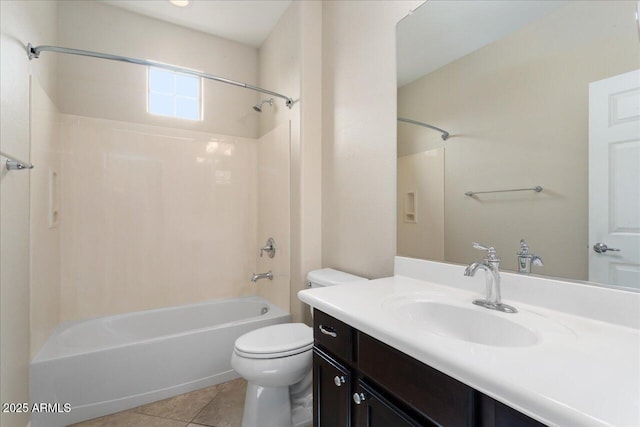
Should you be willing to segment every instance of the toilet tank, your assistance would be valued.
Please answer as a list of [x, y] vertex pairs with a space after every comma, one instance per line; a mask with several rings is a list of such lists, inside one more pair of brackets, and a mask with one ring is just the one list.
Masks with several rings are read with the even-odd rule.
[[308, 284], [310, 288], [314, 288], [346, 284], [351, 283], [369, 280], [365, 278], [340, 271], [329, 268], [325, 268], [323, 269], [315, 270], [308, 273], [307, 278]]
[[[368, 279], [340, 271], [329, 268], [310, 271], [307, 275], [307, 283], [310, 288], [318, 288], [322, 287], [347, 284], [350, 283], [367, 281]], [[313, 308], [310, 305], [309, 309], [313, 318]]]

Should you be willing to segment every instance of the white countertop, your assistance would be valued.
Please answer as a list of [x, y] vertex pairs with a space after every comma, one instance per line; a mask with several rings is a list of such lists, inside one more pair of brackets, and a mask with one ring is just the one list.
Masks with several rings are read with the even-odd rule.
[[390, 308], [401, 297], [426, 299], [443, 298], [469, 302], [482, 297], [483, 285], [476, 292], [399, 275], [396, 268], [396, 276], [353, 284], [300, 291], [298, 295], [302, 301], [328, 314], [521, 412], [550, 426], [607, 426], [640, 427], [640, 329], [564, 312], [503, 297], [503, 302], [516, 306], [520, 313], [513, 314], [490, 312], [517, 321], [534, 322], [533, 327], [542, 330], [539, 341], [532, 346], [512, 347], [497, 347], [465, 341], [432, 332], [400, 316]]

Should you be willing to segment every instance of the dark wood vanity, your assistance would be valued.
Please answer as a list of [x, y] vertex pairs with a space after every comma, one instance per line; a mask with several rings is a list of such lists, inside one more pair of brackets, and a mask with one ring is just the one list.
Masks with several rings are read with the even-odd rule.
[[314, 310], [313, 397], [314, 427], [379, 427], [444, 426], [539, 427], [544, 425], [502, 404], [474, 389], [320, 311]]

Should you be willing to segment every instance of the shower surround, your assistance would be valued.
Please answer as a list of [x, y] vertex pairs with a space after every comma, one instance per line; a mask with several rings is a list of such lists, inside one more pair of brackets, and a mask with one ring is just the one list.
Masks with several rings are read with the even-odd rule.
[[[214, 299], [260, 294], [288, 311], [290, 298], [273, 297], [272, 292], [289, 291], [289, 264], [282, 261], [290, 255], [289, 218], [289, 123], [258, 129], [260, 115], [251, 108], [261, 97], [253, 91], [205, 80], [202, 87], [202, 121], [179, 120], [146, 113], [146, 68], [135, 65], [72, 55], [58, 55], [48, 52], [35, 62], [56, 55], [58, 66], [61, 160], [60, 175], [60, 321], [100, 316]], [[272, 85], [259, 80], [258, 48], [189, 29], [98, 2], [61, 1], [59, 7], [59, 38], [50, 44], [152, 60], [198, 70], [259, 86]], [[257, 249], [268, 237], [273, 237], [280, 248], [273, 265], [258, 266]], [[264, 267], [274, 269], [278, 290], [249, 283], [250, 274]], [[260, 205], [260, 196], [276, 190], [284, 196]], [[284, 93], [292, 88], [279, 84], [269, 88]], [[289, 109], [278, 103], [270, 114]]]
[[228, 136], [75, 116], [62, 115], [61, 128], [61, 305], [60, 316], [62, 321], [100, 316], [214, 299], [256, 294], [255, 286], [247, 280], [255, 268], [257, 241], [257, 148], [255, 139]]
[[[57, 231], [60, 280], [47, 283], [54, 295], [59, 287], [59, 324], [42, 347], [45, 337], [40, 334], [32, 349], [35, 355], [30, 366], [31, 402], [71, 403], [70, 417], [33, 416], [32, 425], [61, 425], [109, 413], [225, 381], [236, 376], [229, 363], [234, 341], [240, 335], [258, 327], [289, 321], [289, 155], [290, 127], [288, 123], [256, 139], [229, 136], [59, 114], [47, 104], [45, 96], [34, 96], [34, 117], [59, 122], [59, 163], [49, 162], [58, 169], [59, 221]], [[269, 232], [277, 239], [278, 256], [258, 266], [258, 239]], [[264, 266], [273, 269], [275, 278], [267, 285], [250, 283], [251, 273]], [[46, 176], [33, 180], [33, 195], [46, 194]], [[32, 220], [47, 216], [45, 206], [33, 211]], [[34, 313], [47, 308], [47, 301], [34, 300]], [[44, 334], [54, 319], [38, 327]], [[45, 259], [34, 257], [36, 268]], [[45, 279], [39, 288], [47, 288]]]

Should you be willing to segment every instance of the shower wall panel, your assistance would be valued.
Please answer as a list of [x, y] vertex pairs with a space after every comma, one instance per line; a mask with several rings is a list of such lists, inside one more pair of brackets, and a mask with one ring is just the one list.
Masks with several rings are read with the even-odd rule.
[[59, 181], [61, 161], [59, 134], [59, 112], [36, 77], [31, 76], [30, 124], [31, 155], [29, 160], [36, 166], [30, 172], [29, 188], [30, 206], [29, 220], [30, 224], [30, 260], [29, 264], [30, 300], [30, 353], [33, 358], [59, 322], [60, 298], [60, 245], [59, 208]]
[[257, 258], [257, 268], [259, 272], [273, 271], [274, 276], [273, 281], [261, 280], [256, 283], [257, 293], [275, 305], [288, 312], [290, 311], [290, 300], [291, 272], [290, 261], [291, 257], [290, 194], [290, 122], [285, 122], [261, 137], [258, 141], [257, 149], [258, 159], [257, 165], [258, 183], [257, 189], [258, 195], [258, 223], [257, 233], [259, 246], [264, 246], [269, 237], [273, 237], [275, 241], [276, 252], [274, 258], [270, 258], [266, 255]]
[[61, 193], [61, 321], [196, 302], [204, 300], [255, 294], [255, 288], [248, 280], [255, 267], [257, 240], [257, 193], [256, 140], [251, 139], [76, 116], [63, 115], [61, 127], [62, 157]]

